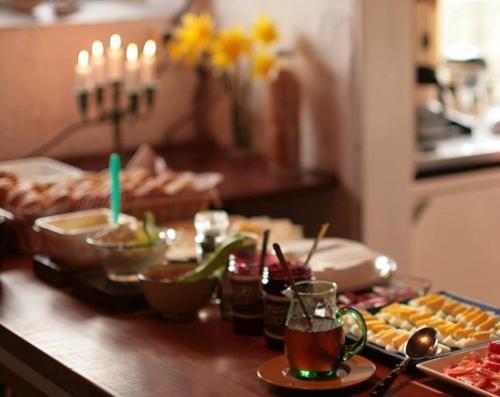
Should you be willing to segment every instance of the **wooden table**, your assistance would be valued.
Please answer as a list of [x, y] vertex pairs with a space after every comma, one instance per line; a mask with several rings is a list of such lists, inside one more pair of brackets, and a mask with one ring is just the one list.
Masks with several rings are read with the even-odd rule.
[[[233, 333], [231, 325], [220, 320], [216, 310], [205, 309], [197, 322], [172, 323], [164, 321], [148, 311], [129, 314], [112, 315], [77, 300], [66, 292], [46, 285], [34, 277], [28, 259], [10, 259], [1, 272], [0, 323], [0, 380], [14, 389], [21, 396], [82, 396], [121, 396], [125, 397], [170, 396], [233, 396], [242, 397], [288, 395], [311, 396], [311, 393], [293, 393], [268, 387], [257, 379], [256, 370], [261, 363], [278, 354], [265, 348], [263, 338], [242, 336]], [[409, 396], [426, 396], [467, 395], [462, 391], [421, 375], [416, 381], [405, 375], [396, 382], [392, 395]], [[334, 393], [340, 396], [366, 396], [375, 382], [388, 373], [389, 367], [377, 364], [376, 376], [361, 385]]]

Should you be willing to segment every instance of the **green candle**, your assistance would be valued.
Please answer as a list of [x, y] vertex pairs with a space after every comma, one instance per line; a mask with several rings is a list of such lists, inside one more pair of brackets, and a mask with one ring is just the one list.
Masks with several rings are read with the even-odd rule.
[[118, 220], [121, 209], [120, 210], [121, 200], [120, 173], [120, 157], [117, 153], [112, 153], [109, 160], [110, 180], [111, 193], [110, 196], [110, 204], [112, 215], [112, 220], [114, 225], [118, 225]]

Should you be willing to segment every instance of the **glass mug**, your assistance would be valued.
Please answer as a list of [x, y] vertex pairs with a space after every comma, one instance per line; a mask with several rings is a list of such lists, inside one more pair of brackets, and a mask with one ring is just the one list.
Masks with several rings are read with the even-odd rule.
[[[321, 281], [303, 281], [296, 284], [299, 296], [303, 302], [311, 323], [307, 319], [296, 295], [290, 287], [282, 292], [291, 300], [286, 323], [285, 340], [285, 351], [289, 364], [291, 374], [302, 379], [308, 379], [329, 378], [335, 376], [342, 362], [349, 359], [364, 348], [367, 338], [367, 331], [365, 322], [361, 314], [351, 307], [337, 308], [336, 299], [337, 285], [331, 282]], [[351, 315], [357, 323], [360, 336], [358, 341], [350, 345], [345, 344], [345, 340], [341, 318], [346, 315]]]

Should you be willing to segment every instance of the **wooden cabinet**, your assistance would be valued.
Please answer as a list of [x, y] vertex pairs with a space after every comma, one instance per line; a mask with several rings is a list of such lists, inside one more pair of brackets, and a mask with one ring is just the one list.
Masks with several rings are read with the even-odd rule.
[[500, 169], [487, 170], [429, 179], [417, 182], [414, 191], [415, 202], [411, 246], [411, 272], [432, 279], [435, 290], [446, 289], [490, 303], [500, 305]]

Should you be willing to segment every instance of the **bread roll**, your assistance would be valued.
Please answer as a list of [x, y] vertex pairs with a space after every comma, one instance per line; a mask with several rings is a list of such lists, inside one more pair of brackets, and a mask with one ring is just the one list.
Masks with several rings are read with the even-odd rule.
[[11, 179], [5, 177], [1, 177], [3, 178], [0, 178], [0, 205], [4, 205], [6, 200], [7, 196], [11, 190], [15, 186], [15, 182]]
[[32, 183], [22, 183], [16, 185], [9, 190], [5, 199], [5, 205], [12, 207], [17, 207], [27, 193], [31, 191], [32, 187]]
[[13, 184], [17, 184], [18, 182], [18, 178], [16, 174], [12, 172], [8, 171], [0, 171], [0, 179], [3, 178], [10, 179]]

